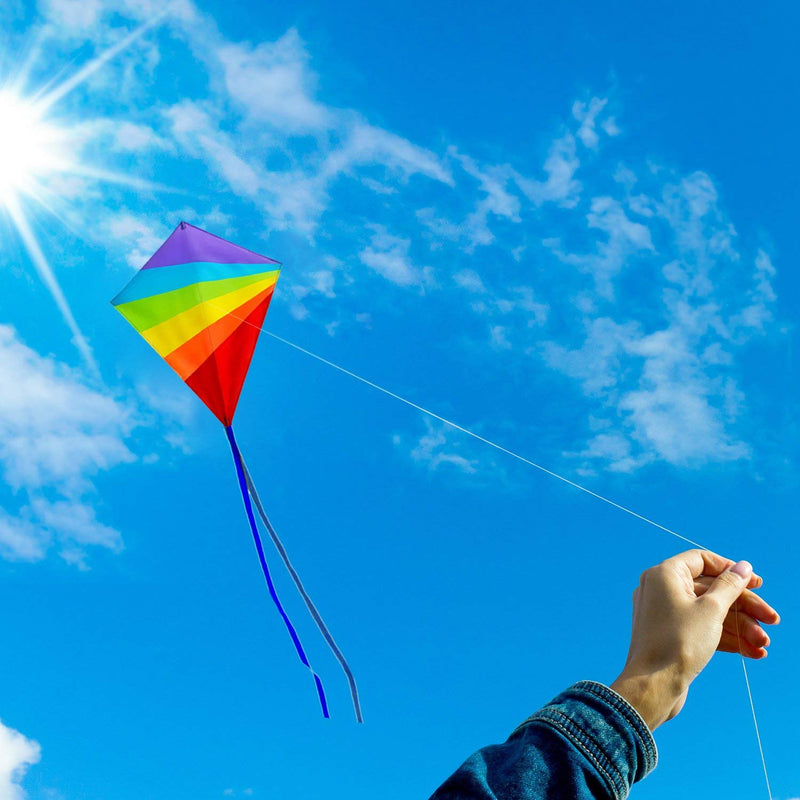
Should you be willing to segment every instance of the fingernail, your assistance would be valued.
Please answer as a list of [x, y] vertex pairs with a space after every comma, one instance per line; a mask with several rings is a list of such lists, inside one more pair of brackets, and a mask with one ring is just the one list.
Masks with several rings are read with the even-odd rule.
[[742, 578], [749, 578], [753, 571], [753, 567], [748, 561], [742, 560], [733, 565], [730, 569], [731, 572]]

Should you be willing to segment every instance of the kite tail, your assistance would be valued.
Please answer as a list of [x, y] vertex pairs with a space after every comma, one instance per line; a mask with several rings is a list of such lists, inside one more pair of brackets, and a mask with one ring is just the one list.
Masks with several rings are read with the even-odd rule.
[[349, 685], [352, 702], [357, 722], [362, 723], [363, 719], [356, 681], [352, 672], [344, 656], [320, 615], [312, 600], [305, 589], [299, 576], [291, 562], [284, 546], [270, 522], [267, 516], [243, 459], [242, 466], [247, 486], [256, 508], [270, 536], [272, 541], [315, 623], [323, 637], [339, 663], [346, 676]]
[[326, 698], [321, 680], [311, 666], [296, 632], [277, 595], [268, 567], [252, 509], [247, 488], [247, 484], [243, 470], [243, 462], [231, 426], [226, 426], [225, 430], [227, 435], [233, 456], [242, 497], [256, 548], [271, 597], [287, 628], [301, 662], [309, 669], [313, 676], [324, 718], [330, 717]]

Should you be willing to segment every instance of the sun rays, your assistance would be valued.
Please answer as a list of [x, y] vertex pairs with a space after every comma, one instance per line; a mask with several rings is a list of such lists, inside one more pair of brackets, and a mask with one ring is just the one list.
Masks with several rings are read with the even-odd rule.
[[57, 84], [48, 83], [37, 87], [29, 87], [31, 71], [38, 47], [16, 75], [7, 76], [0, 86], [0, 212], [10, 220], [35, 270], [52, 297], [72, 335], [73, 341], [87, 367], [96, 376], [100, 374], [89, 343], [82, 331], [61, 288], [55, 272], [37, 238], [32, 220], [37, 211], [60, 217], [59, 208], [68, 200], [59, 194], [59, 176], [77, 176], [95, 182], [122, 184], [136, 188], [163, 189], [167, 188], [82, 161], [78, 126], [58, 116], [58, 105], [62, 99], [163, 20], [169, 11], [168, 7]]

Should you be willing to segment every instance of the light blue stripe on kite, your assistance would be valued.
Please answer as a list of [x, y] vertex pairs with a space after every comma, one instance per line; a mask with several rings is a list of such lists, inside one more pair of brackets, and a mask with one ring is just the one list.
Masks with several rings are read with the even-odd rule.
[[194, 262], [184, 264], [153, 269], [140, 270], [127, 285], [111, 302], [115, 306], [171, 291], [202, 281], [211, 281], [235, 277], [241, 277], [258, 273], [279, 272], [279, 269], [271, 270], [264, 268], [272, 265], [263, 263], [237, 264], [205, 262]]

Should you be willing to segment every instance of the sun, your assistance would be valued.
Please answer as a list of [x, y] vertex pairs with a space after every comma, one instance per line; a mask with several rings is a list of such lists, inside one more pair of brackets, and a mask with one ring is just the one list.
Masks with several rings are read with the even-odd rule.
[[92, 166], [84, 162], [81, 150], [89, 118], [82, 118], [77, 125], [70, 126], [54, 112], [60, 101], [166, 17], [174, 6], [169, 2], [161, 11], [59, 83], [48, 82], [36, 88], [28, 85], [35, 56], [43, 50], [34, 47], [31, 57], [22, 63], [15, 75], [0, 75], [0, 221], [9, 220], [19, 237], [32, 265], [51, 295], [72, 335], [72, 340], [92, 374], [99, 377], [99, 371], [88, 341], [81, 331], [49, 260], [38, 239], [34, 219], [38, 211], [44, 211], [66, 221], [61, 212], [75, 194], [59, 177], [71, 174], [85, 181], [111, 183], [152, 190], [166, 188], [122, 174]]
[[44, 192], [47, 176], [57, 172], [68, 171], [70, 166], [67, 154], [67, 136], [65, 131], [46, 119], [45, 113], [33, 102], [7, 90], [0, 90], [0, 205], [7, 206], [18, 201], [22, 195], [40, 199]]

